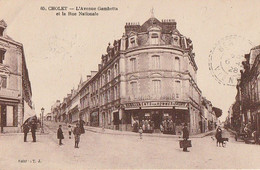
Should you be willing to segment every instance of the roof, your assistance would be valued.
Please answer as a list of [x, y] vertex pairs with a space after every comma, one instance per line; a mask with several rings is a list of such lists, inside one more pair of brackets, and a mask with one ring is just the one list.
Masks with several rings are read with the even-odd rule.
[[146, 32], [148, 28], [152, 26], [152, 27], [155, 26], [160, 26], [162, 29], [162, 23], [156, 18], [151, 17], [151, 18], [148, 19], [141, 27], [141, 32]]

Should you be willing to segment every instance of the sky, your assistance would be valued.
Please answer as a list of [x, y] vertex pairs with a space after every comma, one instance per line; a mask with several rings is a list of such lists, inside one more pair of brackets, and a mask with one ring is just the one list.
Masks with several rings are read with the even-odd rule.
[[[256, 1], [234, 1], [226, 0], [196, 1], [186, 0], [180, 1], [166, 0], [162, 1], [152, 0], [123, 0], [117, 1], [109, 0], [89, 1], [91, 0], [71, 1], [61, 1], [55, 0], [49, 1], [15, 0], [0, 0], [0, 19], [4, 19], [8, 25], [6, 33], [15, 40], [23, 44], [24, 48], [27, 66], [32, 87], [33, 99], [35, 106], [36, 113], [39, 114], [42, 107], [49, 113], [51, 107], [57, 99], [62, 100], [70, 91], [73, 87], [76, 88], [80, 80], [81, 75], [84, 80], [91, 70], [97, 70], [97, 66], [101, 61], [101, 55], [105, 54], [108, 43], [121, 38], [124, 31], [125, 22], [138, 22], [142, 24], [151, 17], [151, 9], [154, 9], [154, 14], [157, 19], [175, 19], [179, 32], [193, 41], [193, 49], [195, 53], [195, 60], [198, 67], [197, 76], [197, 83], [203, 94], [213, 105], [222, 109], [223, 113], [222, 120], [227, 116], [228, 109], [235, 100], [236, 90], [235, 86], [229, 86], [218, 83], [212, 75], [209, 69], [209, 59], [211, 51], [229, 36], [234, 36], [240, 38], [234, 38], [235, 44], [226, 50], [243, 49], [243, 52], [249, 53], [251, 47], [255, 46], [260, 44], [260, 33], [259, 29], [260, 12], [259, 8], [260, 2]], [[97, 11], [99, 16], [56, 16], [56, 11], [44, 10], [40, 10], [41, 6], [47, 8], [53, 6], [66, 6], [72, 8], [79, 6], [86, 7], [115, 7], [119, 9], [115, 11]], [[251, 46], [247, 46], [249, 41]]]

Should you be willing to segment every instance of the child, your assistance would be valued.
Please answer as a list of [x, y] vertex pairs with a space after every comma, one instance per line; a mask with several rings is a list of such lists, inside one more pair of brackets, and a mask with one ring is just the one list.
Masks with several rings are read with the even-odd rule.
[[69, 139], [71, 139], [72, 129], [72, 128], [69, 124], [68, 129], [69, 135]]
[[60, 145], [64, 144], [62, 143], [62, 139], [64, 139], [63, 133], [62, 128], [61, 130], [62, 125], [59, 125], [59, 129], [57, 131], [57, 137], [59, 140], [59, 145]]
[[80, 140], [81, 130], [79, 126], [79, 123], [77, 123], [75, 128], [74, 129], [73, 133], [75, 137], [75, 146], [73, 147], [78, 148], [79, 148], [78, 145]]
[[141, 126], [139, 128], [140, 139], [142, 139], [142, 136], [143, 130]]

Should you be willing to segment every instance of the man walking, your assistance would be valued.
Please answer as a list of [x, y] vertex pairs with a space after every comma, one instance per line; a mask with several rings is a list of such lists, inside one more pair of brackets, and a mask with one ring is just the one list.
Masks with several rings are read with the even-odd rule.
[[79, 123], [77, 123], [75, 128], [74, 129], [73, 133], [75, 138], [75, 146], [73, 147], [78, 148], [79, 148], [78, 145], [80, 140], [81, 130], [79, 126]]
[[32, 139], [33, 137], [33, 142], [36, 142], [36, 133], [37, 125], [35, 120], [33, 120], [31, 127]]
[[64, 137], [63, 132], [61, 128], [62, 128], [62, 125], [59, 125], [59, 127], [57, 131], [57, 137], [59, 140], [59, 145], [63, 145], [62, 140], [63, 138], [64, 140]]
[[27, 134], [29, 131], [29, 127], [27, 123], [23, 125], [24, 138], [24, 142], [27, 142]]
[[[184, 124], [183, 133], [183, 138], [186, 143], [189, 138], [189, 132], [187, 127], [187, 123]], [[183, 149], [184, 152], [190, 152], [187, 150], [187, 146], [184, 146]]]

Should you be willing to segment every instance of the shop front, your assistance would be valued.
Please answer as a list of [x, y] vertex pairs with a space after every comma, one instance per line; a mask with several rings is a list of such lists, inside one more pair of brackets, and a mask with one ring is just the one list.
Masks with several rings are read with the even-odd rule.
[[18, 103], [6, 102], [4, 102], [0, 101], [0, 126], [1, 128], [0, 133], [7, 132], [15, 132], [19, 131], [20, 126], [18, 126], [19, 123], [22, 124], [22, 122], [18, 120]]
[[[137, 132], [140, 127], [142, 127], [143, 131], [146, 133], [153, 133], [153, 132], [157, 133], [161, 132], [165, 134], [178, 134], [180, 131], [184, 122], [188, 123], [189, 119], [189, 113], [187, 105], [187, 103], [181, 103], [180, 102], [181, 106], [176, 104], [179, 104], [175, 102], [142, 102], [138, 103], [126, 104], [125, 110], [125, 114], [130, 116], [125, 116], [131, 118], [126, 119], [127, 124], [128, 123], [130, 119], [133, 127], [133, 131]], [[134, 106], [141, 106], [139, 107], [132, 107]]]

